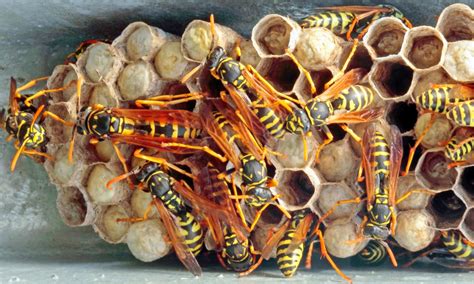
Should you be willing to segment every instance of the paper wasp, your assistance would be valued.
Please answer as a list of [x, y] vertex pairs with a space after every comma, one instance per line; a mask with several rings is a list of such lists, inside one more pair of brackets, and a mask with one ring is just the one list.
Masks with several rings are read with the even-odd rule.
[[459, 231], [441, 231], [438, 240], [433, 242], [429, 248], [415, 257], [404, 265], [404, 267], [408, 267], [417, 261], [425, 258], [439, 265], [452, 269], [465, 269], [470, 270], [474, 269], [474, 244], [465, 238]]
[[[214, 104], [220, 111], [211, 112], [210, 109], [204, 109], [203, 113], [207, 115], [204, 119], [206, 132], [211, 136], [218, 146], [233, 165], [233, 169], [219, 175], [219, 178], [223, 178], [227, 175], [238, 172], [242, 178], [243, 195], [231, 197], [237, 199], [243, 199], [248, 206], [258, 209], [258, 210], [249, 230], [253, 230], [264, 210], [271, 204], [277, 206], [285, 215], [289, 216], [288, 212], [278, 204], [274, 202], [278, 196], [273, 196], [269, 188], [276, 185], [273, 179], [269, 178], [267, 172], [267, 167], [265, 159], [266, 153], [266, 148], [262, 147], [250, 131], [222, 102], [214, 100]], [[240, 151], [241, 155], [236, 154], [236, 149]], [[210, 118], [208, 113], [213, 113]]]
[[385, 17], [394, 17], [402, 21], [408, 28], [412, 28], [412, 24], [399, 9], [391, 5], [385, 4], [374, 6], [354, 6], [324, 7], [316, 8], [318, 12], [304, 19], [300, 23], [300, 27], [305, 28], [322, 27], [327, 28], [337, 35], [341, 36], [345, 34], [348, 41], [352, 40], [352, 35], [356, 34], [358, 39], [362, 39], [371, 24], [378, 19]]
[[432, 194], [425, 189], [415, 189], [408, 192], [398, 199], [396, 199], [396, 194], [401, 162], [403, 151], [400, 130], [396, 127], [391, 125], [390, 132], [390, 136], [387, 136], [373, 125], [366, 130], [364, 135], [362, 144], [363, 148], [362, 162], [365, 175], [366, 191], [366, 197], [362, 198], [358, 197], [354, 199], [337, 201], [333, 207], [329, 210], [320, 218], [319, 222], [321, 222], [334, 212], [335, 208], [343, 204], [358, 203], [365, 200], [367, 213], [364, 217], [360, 226], [359, 238], [350, 242], [359, 242], [366, 238], [377, 241], [384, 246], [394, 267], [398, 265], [393, 252], [385, 241], [389, 236], [394, 234], [396, 226], [396, 211], [395, 206], [404, 200], [413, 193], [418, 192]]
[[[321, 94], [310, 100], [304, 105], [303, 109], [297, 109], [288, 115], [286, 121], [286, 130], [293, 133], [306, 135], [314, 125], [321, 129], [327, 138], [323, 142], [318, 148], [316, 152], [317, 161], [319, 159], [319, 155], [323, 147], [328, 144], [333, 140], [333, 136], [327, 125], [334, 124], [359, 123], [368, 122], [376, 119], [382, 115], [382, 108], [369, 108], [373, 100], [374, 95], [371, 89], [361, 85], [355, 85], [367, 73], [362, 69], [352, 69], [339, 79], [334, 84]], [[360, 142], [360, 138], [345, 124], [340, 126], [353, 137], [356, 141]]]
[[99, 43], [112, 43], [110, 42], [112, 41], [108, 40], [89, 39], [82, 42], [78, 46], [75, 51], [67, 55], [63, 65], [66, 65], [70, 63], [75, 64], [76, 64], [80, 56], [85, 52], [88, 47], [94, 44]]
[[[176, 253], [183, 264], [195, 275], [201, 275], [201, 269], [195, 258], [196, 255], [200, 253], [203, 247], [204, 235], [201, 224], [197, 219], [195, 214], [204, 214], [205, 218], [228, 222], [243, 236], [247, 233], [246, 228], [241, 224], [241, 220], [231, 211], [227, 207], [222, 207], [199, 195], [192, 190], [186, 182], [176, 180], [167, 173], [167, 169], [171, 169], [196, 181], [196, 177], [162, 158], [146, 155], [142, 153], [142, 148], [135, 151], [134, 156], [147, 162], [143, 165], [136, 168], [130, 172], [121, 175], [111, 180], [106, 185], [110, 189], [112, 184], [134, 175], [141, 190], [149, 191], [153, 197], [153, 201], [148, 206], [143, 217], [118, 219], [117, 222], [138, 222], [148, 219], [148, 215], [151, 211], [153, 205], [156, 207], [161, 218], [166, 228]], [[195, 213], [191, 213], [185, 203], [185, 199], [191, 204]]]
[[356, 260], [364, 265], [369, 265], [371, 266], [378, 265], [382, 264], [385, 260], [387, 256], [387, 252], [386, 251], [385, 246], [376, 241], [372, 240], [371, 240], [362, 251], [358, 253], [355, 257]]
[[402, 175], [408, 174], [416, 149], [419, 145], [428, 131], [434, 123], [437, 114], [441, 114], [445, 116], [456, 125], [468, 127], [474, 127], [474, 115], [470, 115], [474, 113], [474, 89], [471, 85], [451, 84], [436, 84], [415, 98], [416, 103], [421, 109], [421, 113], [430, 113], [431, 116], [430, 120], [410, 150], [406, 167]]
[[22, 153], [31, 156], [40, 156], [49, 159], [53, 158], [46, 153], [35, 150], [43, 148], [48, 142], [46, 135], [46, 131], [41, 124], [47, 116], [48, 117], [67, 126], [72, 126], [73, 124], [65, 121], [53, 113], [45, 110], [45, 105], [41, 105], [37, 108], [31, 105], [31, 100], [48, 93], [64, 90], [67, 86], [63, 88], [53, 89], [44, 89], [31, 95], [24, 95], [19, 93], [34, 86], [40, 81], [47, 80], [49, 77], [42, 77], [31, 81], [17, 89], [17, 84], [14, 78], [10, 78], [10, 85], [9, 106], [8, 110], [2, 110], [2, 126], [9, 134], [7, 142], [16, 137], [15, 146], [17, 150], [11, 162], [10, 170], [13, 172], [16, 166], [18, 160]]
[[[282, 273], [285, 277], [290, 277], [294, 276], [303, 257], [304, 250], [307, 246], [306, 268], [309, 269], [311, 266], [311, 261], [314, 244], [317, 238], [319, 239], [321, 254], [321, 258], [326, 258], [333, 269], [346, 281], [351, 282], [351, 279], [344, 274], [336, 265], [327, 251], [321, 230], [315, 227], [315, 215], [307, 209], [292, 212], [292, 217], [273, 233], [262, 250], [262, 254], [261, 258], [268, 260], [275, 246], [277, 250], [277, 263]], [[255, 265], [245, 274], [249, 274], [259, 266]]]

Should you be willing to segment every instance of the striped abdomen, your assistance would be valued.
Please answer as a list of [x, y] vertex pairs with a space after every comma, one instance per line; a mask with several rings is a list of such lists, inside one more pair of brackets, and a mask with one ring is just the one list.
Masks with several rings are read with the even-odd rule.
[[223, 131], [225, 135], [225, 139], [230, 143], [228, 144], [233, 144], [239, 137], [237, 133], [235, 132], [230, 123], [220, 112], [213, 112], [212, 114], [215, 122]]
[[333, 108], [336, 110], [359, 111], [364, 109], [370, 105], [373, 102], [374, 96], [373, 92], [371, 88], [360, 85], [354, 85], [345, 89], [338, 94], [332, 101]]
[[416, 99], [417, 104], [423, 109], [430, 110], [434, 112], [441, 113], [446, 113], [448, 110], [448, 104], [456, 103], [460, 100], [456, 98], [450, 98], [450, 92], [452, 89], [452, 87], [447, 85], [447, 86], [433, 88], [429, 89], [421, 94]]
[[278, 244], [277, 249], [277, 263], [280, 270], [285, 277], [290, 277], [294, 275], [297, 270], [303, 255], [304, 247], [304, 243], [302, 243], [291, 252], [286, 251], [288, 247], [292, 242], [295, 232], [296, 228], [289, 228], [285, 233], [283, 237]]
[[453, 137], [446, 146], [445, 149], [445, 153], [446, 157], [447, 157], [453, 161], [457, 162], [460, 161], [464, 161], [466, 157], [465, 156], [471, 152], [473, 152], [472, 151], [474, 147], [474, 140], [459, 141], [456, 137]]
[[154, 123], [154, 136], [158, 137], [177, 138], [193, 139], [198, 137], [201, 133], [201, 129], [193, 128], [174, 123]]
[[300, 22], [300, 27], [305, 28], [322, 27], [331, 30], [335, 34], [340, 35], [345, 34], [353, 21], [355, 17], [355, 13], [349, 12], [326, 11], [324, 12], [320, 12], [314, 15], [308, 17], [304, 19]]
[[243, 242], [239, 241], [234, 231], [228, 227], [224, 227], [224, 238], [225, 244], [222, 252], [222, 256], [228, 266], [234, 271], [239, 272], [247, 271], [253, 264], [254, 259], [249, 250], [249, 242], [247, 239]]
[[381, 132], [376, 131], [371, 143], [370, 147], [372, 147], [371, 155], [370, 159], [374, 162], [373, 166], [374, 172], [372, 173], [376, 176], [375, 181], [375, 194], [382, 194], [385, 190], [384, 185], [386, 177], [388, 177], [389, 173], [390, 161], [390, 153], [389, 146], [385, 138]]
[[[271, 135], [276, 138], [282, 138], [285, 133], [284, 127], [284, 123], [278, 115], [274, 111], [274, 110], [268, 107], [253, 107], [253, 111], [260, 121]], [[257, 105], [263, 105], [263, 101], [258, 101], [254, 103]]]
[[200, 224], [195, 218], [192, 214], [186, 211], [186, 212], [177, 216], [178, 222], [181, 229], [180, 231], [184, 238], [189, 251], [195, 255], [197, 255], [201, 252], [203, 245], [204, 240], [203, 236], [203, 232]]
[[449, 231], [447, 232], [441, 232], [441, 240], [448, 250], [448, 251], [454, 255], [458, 258], [462, 259], [466, 259], [468, 261], [474, 261], [474, 249], [472, 244], [467, 243], [463, 238], [461, 234], [453, 231]]
[[447, 115], [448, 119], [449, 119], [458, 125], [474, 127], [474, 100], [470, 100], [472, 101], [467, 101], [456, 104], [455, 106], [448, 111]]
[[358, 255], [359, 260], [368, 265], [375, 265], [380, 263], [384, 261], [386, 256], [386, 251], [384, 246], [379, 243], [381, 242], [375, 241], [370, 241], [366, 246]]

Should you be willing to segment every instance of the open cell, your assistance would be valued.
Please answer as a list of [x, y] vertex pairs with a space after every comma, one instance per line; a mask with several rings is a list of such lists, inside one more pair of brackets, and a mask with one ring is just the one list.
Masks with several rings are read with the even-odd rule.
[[407, 102], [408, 101], [402, 101], [404, 102], [399, 102], [391, 104], [388, 108], [386, 115], [386, 119], [389, 124], [397, 126], [400, 130], [401, 134], [407, 132], [413, 129], [416, 123], [418, 115], [416, 104]]
[[57, 202], [57, 207], [60, 215], [65, 224], [72, 227], [88, 225], [90, 224], [86, 222], [86, 217], [88, 213], [88, 205], [84, 196], [82, 192], [76, 187], [67, 187], [59, 189], [58, 193]]
[[402, 48], [402, 55], [410, 66], [415, 69], [427, 69], [439, 65], [446, 51], [447, 45], [446, 41], [440, 32], [431, 27], [425, 26], [419, 26], [408, 31]]
[[457, 228], [462, 221], [463, 216], [466, 210], [466, 206], [462, 200], [451, 190], [449, 190], [437, 194], [433, 197], [429, 204], [428, 209], [433, 215], [436, 221], [436, 227], [442, 229], [453, 229]]
[[299, 70], [295, 63], [289, 58], [277, 58], [275, 59], [266, 59], [261, 62], [259, 69], [260, 73], [280, 92], [288, 92], [292, 91], [297, 79], [300, 74]]
[[286, 204], [290, 206], [296, 207], [305, 206], [311, 198], [315, 193], [317, 184], [314, 184], [314, 182], [308, 175], [305, 171], [299, 170], [297, 171], [284, 171], [277, 175], [278, 186], [276, 188], [277, 194], [279, 194], [282, 201]]
[[252, 31], [252, 40], [258, 53], [261, 57], [279, 55], [283, 55], [286, 49], [293, 50], [297, 35], [292, 31], [297, 30], [301, 30], [297, 23], [287, 17], [279, 16], [281, 15], [272, 14], [264, 17], [256, 24]]
[[391, 55], [398, 54], [401, 48], [405, 34], [407, 30], [406, 26], [399, 20], [391, 17], [386, 17], [388, 18], [383, 18], [373, 23], [369, 29], [368, 32], [364, 38], [364, 42], [369, 49], [371, 53], [374, 58], [383, 57]]
[[370, 76], [370, 81], [373, 88], [377, 90], [381, 97], [388, 100], [402, 97], [407, 94], [412, 83], [414, 73], [412, 69], [400, 60], [388, 60], [386, 61], [382, 61], [375, 64]]
[[454, 186], [457, 176], [457, 171], [454, 169], [448, 169], [448, 164], [451, 162], [446, 158], [442, 149], [433, 149], [425, 152], [420, 159], [416, 168], [415, 173], [418, 180], [425, 187], [435, 191], [441, 190], [448, 189]]
[[470, 166], [470, 167], [463, 168], [461, 173], [459, 182], [460, 188], [469, 200], [474, 201], [474, 166]]

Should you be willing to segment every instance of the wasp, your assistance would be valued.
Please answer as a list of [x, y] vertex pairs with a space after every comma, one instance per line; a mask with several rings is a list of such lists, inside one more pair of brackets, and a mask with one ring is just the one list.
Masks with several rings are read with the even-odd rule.
[[66, 65], [70, 63], [75, 64], [81, 55], [85, 52], [88, 47], [94, 44], [99, 43], [111, 43], [111, 41], [106, 39], [91, 39], [83, 41], [79, 44], [75, 51], [67, 55], [65, 61], [64, 60], [64, 65]]
[[201, 275], [201, 269], [195, 258], [202, 250], [204, 241], [204, 234], [202, 226], [195, 216], [187, 208], [184, 199], [188, 200], [199, 213], [205, 214], [206, 218], [214, 218], [217, 220], [224, 220], [233, 225], [244, 233], [245, 228], [239, 225], [240, 220], [228, 210], [215, 204], [193, 192], [189, 185], [183, 181], [177, 181], [164, 170], [169, 168], [194, 180], [197, 179], [193, 175], [159, 157], [149, 156], [142, 153], [142, 149], [139, 149], [134, 152], [134, 156], [147, 162], [143, 165], [136, 168], [130, 172], [121, 175], [109, 181], [106, 186], [110, 189], [112, 184], [124, 179], [134, 174], [138, 184], [138, 187], [151, 193], [153, 199], [147, 208], [143, 217], [137, 218], [129, 218], [117, 219], [118, 222], [139, 222], [147, 219], [151, 209], [155, 206], [167, 230], [176, 253], [183, 264], [195, 275]]
[[417, 261], [425, 258], [430, 261], [442, 266], [453, 269], [465, 269], [472, 270], [474, 267], [474, 244], [465, 238], [459, 231], [441, 231], [437, 241], [434, 241], [432, 245], [426, 250], [415, 257], [404, 265], [404, 267], [408, 267]]
[[[91, 135], [90, 143], [94, 144], [105, 139], [110, 139], [117, 155], [125, 171], [128, 172], [126, 160], [121, 153], [116, 144], [123, 143], [175, 153], [182, 154], [190, 154], [199, 151], [203, 151], [213, 156], [222, 161], [226, 161], [226, 158], [215, 152], [206, 145], [207, 141], [199, 137], [202, 127], [202, 122], [200, 116], [195, 113], [183, 110], [163, 110], [107, 108], [100, 105], [86, 106], [80, 110], [75, 127], [78, 133], [82, 135]], [[69, 159], [72, 160], [73, 147], [75, 134], [70, 140]]]
[[17, 84], [14, 78], [10, 78], [10, 85], [9, 106], [8, 110], [2, 110], [2, 126], [9, 135], [6, 141], [16, 138], [15, 147], [17, 150], [11, 162], [10, 170], [13, 172], [16, 166], [18, 160], [22, 153], [31, 156], [40, 156], [49, 159], [53, 158], [46, 153], [35, 150], [43, 148], [48, 142], [45, 129], [41, 124], [47, 116], [48, 117], [67, 126], [74, 125], [65, 121], [53, 113], [45, 110], [45, 105], [41, 105], [37, 108], [31, 105], [31, 100], [48, 93], [64, 90], [67, 86], [63, 88], [53, 89], [45, 89], [37, 92], [31, 95], [24, 95], [19, 93], [34, 86], [40, 81], [47, 80], [49, 77], [42, 77], [31, 81], [17, 89]]
[[[297, 109], [287, 116], [285, 128], [289, 132], [303, 135], [309, 133], [312, 127], [319, 127], [327, 138], [321, 143], [316, 152], [317, 161], [319, 159], [319, 155], [323, 147], [328, 144], [333, 140], [333, 136], [327, 125], [332, 124], [359, 123], [373, 121], [382, 115], [382, 109], [378, 108], [369, 108], [373, 101], [374, 95], [371, 89], [362, 85], [355, 85], [365, 74], [364, 69], [352, 69], [344, 75], [333, 85], [324, 92], [306, 103], [302, 109]], [[340, 126], [353, 137], [359, 143], [361, 139], [345, 124]]]
[[385, 4], [374, 6], [351, 6], [325, 7], [317, 8], [319, 11], [315, 14], [303, 19], [300, 23], [301, 28], [307, 28], [320, 27], [327, 28], [337, 35], [341, 36], [345, 34], [348, 41], [352, 40], [353, 33], [357, 34], [357, 39], [361, 39], [366, 33], [371, 24], [378, 19], [386, 17], [394, 17], [402, 21], [408, 28], [412, 28], [412, 24], [399, 9], [391, 5]]
[[428, 131], [434, 123], [437, 114], [445, 115], [446, 117], [456, 125], [468, 127], [474, 127], [474, 99], [474, 88], [468, 85], [454, 84], [435, 84], [430, 88], [415, 98], [415, 101], [421, 110], [421, 113], [430, 113], [431, 115], [430, 121], [427, 124], [413, 146], [411, 148], [409, 153], [408, 160], [405, 170], [402, 175], [408, 174], [416, 149], [419, 145]]

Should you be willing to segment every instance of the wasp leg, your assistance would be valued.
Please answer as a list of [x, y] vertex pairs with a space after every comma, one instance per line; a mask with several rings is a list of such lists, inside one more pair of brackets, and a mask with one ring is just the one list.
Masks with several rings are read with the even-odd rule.
[[143, 105], [158, 106], [166, 106], [179, 104], [184, 103], [189, 101], [198, 100], [199, 100], [205, 97], [200, 93], [186, 93], [188, 94], [168, 95], [163, 95], [152, 97], [142, 100], [136, 100], [135, 103], [138, 107], [143, 107]]
[[316, 151], [316, 163], [318, 163], [321, 161], [319, 160], [320, 154], [321, 152], [324, 147], [333, 141], [334, 137], [330, 130], [329, 129], [325, 124], [322, 128], [323, 131], [327, 137], [318, 147]]
[[353, 45], [351, 51], [348, 56], [344, 64], [339, 72], [329, 81], [324, 85], [324, 89], [326, 90], [340, 78], [343, 76], [349, 64], [357, 49], [358, 45], [358, 39], [355, 39], [353, 43]]
[[365, 179], [365, 177], [363, 177], [363, 164], [362, 160], [361, 160], [358, 171], [357, 182], [363, 182]]
[[436, 248], [432, 248], [418, 255], [414, 258], [408, 262], [406, 263], [401, 267], [406, 268], [407, 268], [412, 265], [417, 261], [422, 258], [428, 255], [434, 251], [436, 250]]
[[[46, 94], [51, 93], [63, 91], [70, 87], [74, 82], [75, 81], [71, 81], [70, 83], [63, 87], [52, 89], [46, 89], [39, 91], [25, 99], [24, 103], [25, 103], [26, 106], [31, 106], [31, 101]], [[19, 92], [19, 89], [16, 91]]]
[[368, 221], [368, 217], [366, 216], [365, 215], [358, 229], [357, 236], [357, 238], [352, 240], [347, 240], [346, 243], [349, 244], [353, 244], [358, 243], [364, 240], [365, 238], [363, 234], [363, 230], [365, 226], [365, 225]]
[[[112, 145], [123, 168], [125, 173], [127, 173], [129, 172], [128, 167], [126, 163], [126, 159], [125, 158], [116, 144], [117, 143], [112, 143]], [[130, 189], [133, 190], [134, 188], [133, 183], [130, 178], [131, 177], [127, 177], [127, 180], [129, 184]]]
[[256, 262], [256, 263], [253, 264], [247, 271], [239, 273], [240, 278], [241, 277], [246, 276], [253, 272], [254, 270], [260, 266], [263, 261], [263, 257], [261, 255]]
[[334, 213], [334, 212], [339, 206], [347, 204], [351, 204], [356, 203], [356, 204], [360, 203], [366, 199], [361, 199], [360, 197], [356, 197], [358, 198], [344, 200], [340, 200], [335, 203], [325, 214], [320, 217], [316, 226], [316, 228], [319, 228], [323, 221], [332, 214]]
[[431, 195], [432, 195], [436, 194], [426, 189], [414, 189], [410, 191], [405, 193], [403, 196], [396, 200], [395, 205], [396, 203], [396, 205], [400, 203], [410, 196], [413, 193], [423, 193]]
[[273, 205], [277, 207], [287, 218], [291, 219], [291, 216], [288, 211], [278, 204], [273, 202], [281, 196], [279, 195], [275, 195], [275, 196], [259, 209], [255, 215], [254, 220], [251, 225], [250, 227], [250, 231], [253, 231], [258, 222], [258, 221], [265, 210], [266, 208], [267, 210], [268, 206]]
[[48, 111], [46, 111], [43, 113], [43, 117], [50, 117], [50, 118], [63, 124], [66, 126], [72, 127], [76, 124], [73, 122], [66, 121], [61, 118], [55, 114]]
[[352, 283], [352, 280], [341, 271], [331, 257], [327, 251], [325, 244], [324, 238], [321, 231], [318, 229], [315, 233], [318, 235], [320, 242], [321, 256], [325, 258], [336, 272], [338, 274], [345, 280], [350, 283]]
[[153, 202], [150, 202], [147, 207], [144, 213], [143, 217], [129, 218], [117, 218], [116, 221], [119, 222], [131, 222], [131, 223], [144, 221], [148, 219], [148, 215], [149, 215], [153, 207]]
[[180, 81], [183, 85], [185, 83], [191, 78], [201, 69], [202, 65], [198, 65], [195, 67], [182, 77]]
[[312, 241], [309, 245], [305, 262], [305, 268], [309, 270], [310, 268], [311, 270], [312, 262], [312, 258], [314, 247], [314, 241]]
[[413, 147], [410, 148], [407, 164], [404, 172], [401, 173], [401, 176], [406, 176], [408, 173], [410, 169], [411, 164], [413, 160], [416, 149], [422, 141], [424, 137], [432, 126], [434, 122], [436, 117], [434, 113], [431, 113], [431, 115], [430, 120], [421, 134], [417, 139]]
[[466, 165], [469, 164], [465, 161], [459, 161], [457, 162], [453, 162], [448, 164], [448, 169], [451, 169], [455, 167]]
[[26, 149], [21, 152], [28, 155], [32, 155], [41, 156], [49, 160], [54, 160], [54, 157], [45, 153], [41, 152], [31, 149]]
[[164, 167], [172, 169], [177, 172], [182, 174], [194, 180], [197, 178], [193, 175], [193, 174], [186, 171], [177, 166], [167, 162], [167, 160], [163, 158], [155, 157], [142, 154], [143, 149], [138, 149], [134, 152], [134, 156], [138, 158], [157, 163], [163, 166]]
[[24, 85], [16, 89], [17, 94], [18, 93], [25, 90], [30, 88], [37, 84], [39, 81], [43, 81], [48, 79], [50, 77], [39, 77], [41, 78], [37, 78], [30, 81]]
[[227, 160], [228, 159], [219, 154], [214, 151], [207, 146], [201, 146], [189, 145], [181, 143], [174, 142], [170, 142], [168, 143], [163, 143], [162, 146], [165, 147], [178, 147], [190, 149], [200, 150], [205, 152], [214, 157], [218, 159], [222, 162], [226, 162]]
[[[244, 213], [241, 206], [240, 205], [239, 201], [235, 202], [235, 206], [241, 219], [243, 224], [244, 224], [246, 229], [248, 229], [248, 231], [251, 231], [247, 224]], [[237, 188], [235, 184], [235, 177], [233, 173], [231, 176], [232, 194], [235, 196], [237, 196], [238, 192], [237, 193]]]
[[309, 85], [310, 85], [310, 89], [311, 95], [315, 94], [317, 90], [316, 89], [314, 82], [309, 71], [306, 70], [306, 68], [304, 68], [293, 54], [287, 49], [286, 51], [286, 55], [295, 63], [298, 68], [305, 76]]

